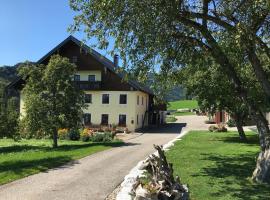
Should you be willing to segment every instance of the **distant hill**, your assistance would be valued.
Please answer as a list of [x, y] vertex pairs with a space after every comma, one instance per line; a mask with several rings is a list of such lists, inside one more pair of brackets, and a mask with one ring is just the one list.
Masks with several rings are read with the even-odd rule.
[[7, 83], [12, 81], [13, 80], [17, 77], [17, 66], [4, 66], [0, 67], [0, 81]]
[[182, 100], [186, 99], [186, 93], [185, 89], [180, 86], [178, 86], [174, 87], [171, 91], [168, 91], [168, 94], [167, 94], [165, 99], [169, 102], [178, 100]]

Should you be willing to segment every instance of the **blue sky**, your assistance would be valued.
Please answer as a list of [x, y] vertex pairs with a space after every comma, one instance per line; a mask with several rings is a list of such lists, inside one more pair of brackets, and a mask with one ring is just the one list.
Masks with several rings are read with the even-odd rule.
[[[0, 66], [5, 65], [13, 65], [19, 62], [28, 60], [31, 61], [36, 61], [48, 52], [59, 43], [69, 36], [67, 30], [68, 26], [72, 23], [72, 19], [75, 14], [69, 7], [69, 4], [68, 0], [1, 0], [0, 5]], [[79, 33], [73, 35], [79, 39], [83, 39], [83, 34]], [[105, 52], [98, 50], [101, 53], [109, 57]]]

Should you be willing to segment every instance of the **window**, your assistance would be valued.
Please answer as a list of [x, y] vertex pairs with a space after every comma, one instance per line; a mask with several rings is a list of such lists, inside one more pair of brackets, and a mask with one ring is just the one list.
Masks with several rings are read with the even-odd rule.
[[139, 96], [137, 96], [137, 105], [139, 105]]
[[119, 126], [126, 126], [126, 115], [120, 114], [119, 117]]
[[74, 81], [80, 81], [80, 75], [76, 75], [78, 74], [74, 75]]
[[109, 94], [102, 94], [102, 104], [109, 104]]
[[104, 125], [108, 125], [108, 121], [109, 115], [107, 114], [102, 114], [101, 117], [101, 124]]
[[88, 125], [91, 124], [91, 114], [90, 113], [86, 113], [83, 115], [83, 119], [84, 125]]
[[142, 95], [142, 100], [141, 105], [145, 104], [144, 103], [144, 97]]
[[92, 94], [85, 94], [84, 99], [85, 103], [92, 103]]
[[136, 123], [139, 124], [139, 115], [137, 113], [137, 116]]
[[143, 125], [144, 119], [143, 113], [141, 117], [142, 123]]
[[71, 62], [73, 63], [77, 63], [78, 59], [77, 60], [77, 56], [72, 56], [72, 61]]
[[127, 104], [127, 95], [125, 94], [120, 94], [120, 102], [118, 103], [123, 104]]
[[93, 82], [95, 82], [96, 81], [95, 76], [96, 75], [88, 75], [88, 81]]

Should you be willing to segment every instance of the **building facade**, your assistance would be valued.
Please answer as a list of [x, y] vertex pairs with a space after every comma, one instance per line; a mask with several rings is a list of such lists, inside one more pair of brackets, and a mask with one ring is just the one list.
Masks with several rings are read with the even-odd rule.
[[[71, 62], [75, 63], [77, 67], [77, 72], [74, 76], [74, 80], [79, 89], [83, 90], [85, 94], [85, 100], [87, 107], [84, 111], [84, 115], [82, 121], [85, 126], [116, 126], [125, 127], [131, 131], [142, 128], [151, 124], [158, 124], [163, 123], [165, 119], [163, 111], [155, 109], [153, 100], [154, 96], [153, 92], [148, 88], [133, 80], [123, 81], [124, 76], [125, 75], [117, 72], [118, 62], [118, 58], [116, 55], [113, 62], [104, 57], [72, 36], [70, 36], [38, 61], [37, 64], [47, 64], [51, 55], [56, 54], [69, 58]], [[14, 87], [21, 90], [25, 81], [19, 78], [12, 83], [9, 87]], [[20, 112], [22, 117], [25, 115], [24, 96], [21, 92], [20, 97]]]

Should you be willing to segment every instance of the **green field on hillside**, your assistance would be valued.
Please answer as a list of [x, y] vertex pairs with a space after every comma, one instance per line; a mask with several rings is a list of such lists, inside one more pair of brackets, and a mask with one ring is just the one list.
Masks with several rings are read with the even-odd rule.
[[174, 110], [186, 108], [191, 109], [198, 108], [198, 102], [195, 100], [181, 100], [177, 101], [169, 102], [168, 110]]

